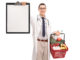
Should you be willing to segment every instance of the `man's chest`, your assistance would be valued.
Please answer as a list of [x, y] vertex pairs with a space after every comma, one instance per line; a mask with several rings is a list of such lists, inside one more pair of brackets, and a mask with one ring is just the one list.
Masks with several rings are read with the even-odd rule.
[[[43, 21], [39, 20], [38, 22], [37, 20], [37, 25], [40, 27], [44, 26], [43, 25]], [[47, 20], [44, 20], [45, 29], [46, 28], [48, 28], [48, 24], [49, 25]]]

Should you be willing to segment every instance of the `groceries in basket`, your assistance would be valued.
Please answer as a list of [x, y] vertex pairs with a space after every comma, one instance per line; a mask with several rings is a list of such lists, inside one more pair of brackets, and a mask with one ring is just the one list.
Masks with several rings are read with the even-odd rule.
[[50, 39], [50, 50], [53, 57], [54, 58], [64, 58], [66, 53], [67, 50], [68, 52], [68, 48], [66, 44], [65, 43], [65, 34], [64, 33], [60, 33], [58, 32], [57, 34], [53, 33], [55, 34], [51, 34]]

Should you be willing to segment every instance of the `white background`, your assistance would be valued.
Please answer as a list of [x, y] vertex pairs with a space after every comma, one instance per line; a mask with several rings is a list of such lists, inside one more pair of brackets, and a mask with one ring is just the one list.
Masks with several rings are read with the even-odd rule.
[[[78, 0], [26, 0], [31, 3], [31, 14], [33, 17], [37, 15], [38, 13], [37, 6], [38, 8], [39, 3], [43, 2], [46, 3], [47, 7], [47, 12], [46, 14], [50, 22], [50, 24], [52, 28], [51, 30], [52, 32], [57, 30], [62, 31], [66, 34], [66, 43], [69, 48], [69, 51], [67, 53], [65, 58], [61, 59], [55, 59], [58, 60], [79, 60], [80, 58], [80, 38], [79, 40], [80, 34], [80, 29], [79, 27], [80, 23], [79, 19], [80, 21], [80, 1]], [[33, 47], [32, 32], [32, 27], [31, 29], [31, 33], [29, 34], [6, 34], [6, 23], [5, 25], [6, 21], [6, 2], [15, 2], [18, 0], [0, 0], [0, 60], [32, 60], [32, 53]], [[53, 57], [51, 55], [50, 60], [56, 60], [52, 58]], [[20, 2], [23, 1], [27, 1], [25, 0], [19, 0]]]

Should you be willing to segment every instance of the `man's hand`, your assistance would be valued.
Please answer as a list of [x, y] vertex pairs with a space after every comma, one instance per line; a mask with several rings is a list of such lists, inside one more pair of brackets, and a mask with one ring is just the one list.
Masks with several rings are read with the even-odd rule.
[[21, 2], [22, 5], [26, 5], [27, 2]]
[[53, 33], [56, 34], [58, 36], [61, 34], [59, 33], [61, 32], [57, 31]]

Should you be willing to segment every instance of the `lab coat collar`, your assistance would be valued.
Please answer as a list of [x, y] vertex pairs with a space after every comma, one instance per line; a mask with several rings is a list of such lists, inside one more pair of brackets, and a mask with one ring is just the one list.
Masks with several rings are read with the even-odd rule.
[[[37, 16], [38, 20], [42, 20], [42, 17], [39, 15]], [[44, 16], [45, 20], [47, 19], [45, 15], [45, 18]]]

